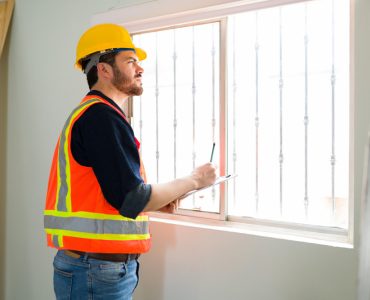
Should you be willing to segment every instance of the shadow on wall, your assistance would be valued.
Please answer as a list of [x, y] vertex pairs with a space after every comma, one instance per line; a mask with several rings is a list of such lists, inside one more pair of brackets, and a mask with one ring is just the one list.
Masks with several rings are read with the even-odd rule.
[[6, 161], [7, 119], [8, 86], [8, 65], [9, 43], [9, 37], [4, 46], [2, 54], [0, 58], [0, 299], [5, 299], [5, 272], [4, 274], [5, 266], [5, 239], [6, 241], [5, 232], [6, 232], [5, 228], [6, 224], [5, 220], [6, 216]]

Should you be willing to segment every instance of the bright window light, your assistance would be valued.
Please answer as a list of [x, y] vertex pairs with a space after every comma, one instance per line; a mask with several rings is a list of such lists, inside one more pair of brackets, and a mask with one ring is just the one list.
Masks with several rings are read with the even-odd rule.
[[208, 22], [188, 24], [167, 29], [134, 34], [134, 41], [148, 52], [148, 57], [144, 62], [144, 94], [140, 97], [134, 97], [132, 125], [142, 145], [141, 151], [150, 182], [163, 182], [189, 174], [194, 167], [209, 161], [213, 142], [217, 144], [213, 161], [220, 166], [220, 174], [238, 174], [236, 178], [224, 185], [219, 185], [196, 194], [182, 201], [180, 212], [207, 212], [226, 220], [268, 220], [348, 229], [349, 160], [349, 0], [316, 0], [244, 12]]

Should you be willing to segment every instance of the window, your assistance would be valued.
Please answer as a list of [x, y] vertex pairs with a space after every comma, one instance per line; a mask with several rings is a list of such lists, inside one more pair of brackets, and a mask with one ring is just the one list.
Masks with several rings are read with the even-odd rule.
[[[220, 55], [219, 51], [220, 39], [220, 22], [211, 23], [173, 29], [139, 35], [134, 37], [141, 40], [136, 42], [147, 51], [150, 58], [143, 62], [144, 72], [143, 78], [145, 91], [140, 99], [134, 99], [134, 114], [133, 123], [136, 135], [139, 131], [142, 147], [142, 154], [149, 177], [152, 181], [162, 182], [189, 174], [193, 168], [202, 163], [209, 161], [213, 142], [218, 144], [220, 133], [219, 126], [219, 108], [220, 102], [219, 91], [220, 81], [219, 77]], [[219, 189], [214, 189], [206, 192], [206, 201], [200, 200], [195, 196], [182, 201], [182, 208], [215, 212], [219, 212], [220, 200]], [[218, 156], [216, 150], [215, 157], [216, 162]], [[139, 119], [139, 124], [135, 123]]]
[[168, 28], [134, 33], [134, 42], [148, 52], [148, 59], [144, 61], [144, 94], [133, 101], [132, 125], [142, 144], [142, 154], [150, 181], [161, 182], [188, 174], [197, 165], [209, 161], [213, 142], [217, 144], [214, 161], [218, 163], [220, 174], [237, 174], [236, 179], [193, 195], [182, 202], [179, 214], [200, 214], [207, 217], [230, 221], [264, 220], [348, 229], [349, 201], [349, 131], [350, 127], [349, 70], [349, 1], [316, 0], [267, 8], [249, 9], [206, 21], [202, 20], [179, 26], [175, 22]]

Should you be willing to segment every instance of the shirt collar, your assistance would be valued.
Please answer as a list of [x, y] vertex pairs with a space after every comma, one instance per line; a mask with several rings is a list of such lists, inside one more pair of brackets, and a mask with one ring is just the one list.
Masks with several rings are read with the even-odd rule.
[[121, 107], [118, 106], [115, 101], [114, 101], [101, 92], [96, 90], [90, 90], [88, 94], [87, 94], [88, 96], [93, 95], [101, 97], [105, 100], [109, 102], [109, 103], [113, 105], [117, 108], [126, 116], [124, 112], [121, 108]]

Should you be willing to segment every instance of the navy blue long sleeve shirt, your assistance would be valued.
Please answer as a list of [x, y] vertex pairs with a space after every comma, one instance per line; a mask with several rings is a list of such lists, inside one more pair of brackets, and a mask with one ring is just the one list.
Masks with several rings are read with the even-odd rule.
[[[71, 146], [72, 154], [77, 162], [84, 166], [92, 167], [106, 200], [124, 216], [131, 218], [135, 218], [144, 208], [149, 200], [151, 189], [150, 185], [144, 184], [140, 174], [140, 160], [134, 137], [134, 133], [129, 123], [125, 120], [112, 108], [107, 105], [98, 103], [89, 107], [79, 119], [75, 123], [72, 129]], [[92, 90], [87, 94], [100, 96], [123, 112], [119, 106], [111, 99], [99, 92]]]

